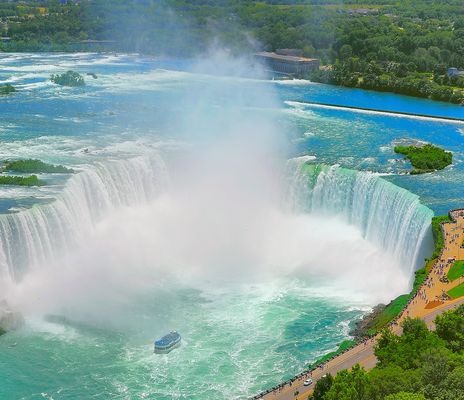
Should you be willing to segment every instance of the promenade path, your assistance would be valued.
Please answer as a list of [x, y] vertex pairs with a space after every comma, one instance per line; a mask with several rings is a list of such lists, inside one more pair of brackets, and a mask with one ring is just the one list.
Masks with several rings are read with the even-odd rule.
[[[443, 294], [464, 281], [462, 277], [452, 282], [447, 283], [440, 280], [449, 270], [452, 264], [451, 260], [464, 260], [464, 250], [462, 246], [464, 241], [464, 209], [450, 212], [453, 222], [441, 224], [444, 237], [444, 249], [432, 268], [426, 280], [416, 295], [397, 320], [398, 324], [393, 325], [392, 330], [397, 334], [402, 334], [400, 324], [406, 317], [422, 318], [430, 329], [434, 329], [434, 321], [436, 316], [446, 311], [454, 308], [464, 303], [464, 297], [452, 300], [443, 300]], [[327, 362], [317, 369], [310, 372], [277, 390], [258, 398], [264, 400], [306, 400], [313, 390], [316, 382], [324, 375], [328, 373], [335, 375], [343, 369], [349, 369], [358, 363], [367, 370], [372, 369], [376, 364], [377, 360], [374, 354], [374, 347], [378, 336], [362, 343]], [[309, 386], [303, 386], [304, 380], [310, 377], [314, 383]]]

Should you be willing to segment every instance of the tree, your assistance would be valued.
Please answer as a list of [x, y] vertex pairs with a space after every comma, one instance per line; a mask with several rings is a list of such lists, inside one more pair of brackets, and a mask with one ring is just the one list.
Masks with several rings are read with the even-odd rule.
[[353, 367], [351, 371], [344, 370], [338, 373], [333, 382], [329, 390], [324, 396], [324, 400], [370, 400], [368, 395], [369, 389], [369, 382], [365, 370], [357, 364]]
[[449, 358], [448, 353], [450, 352], [443, 348], [437, 348], [435, 349], [431, 349], [425, 352], [422, 356], [422, 382], [425, 384], [423, 385], [430, 384], [437, 386], [443, 382], [446, 378], [448, 374], [449, 370], [448, 365]]
[[404, 392], [398, 392], [400, 393], [393, 394], [386, 397], [385, 396], [385, 400], [426, 400], [426, 399], [423, 394], [419, 394]]
[[322, 400], [324, 399], [324, 395], [329, 391], [332, 385], [334, 380], [333, 376], [329, 373], [317, 381], [317, 382], [314, 389], [312, 400]]
[[444, 382], [443, 386], [451, 390], [457, 391], [464, 395], [464, 366], [463, 366], [456, 368], [451, 372], [448, 375], [445, 381]]
[[435, 321], [436, 325], [436, 332], [439, 337], [446, 341], [447, 345], [452, 351], [457, 352], [464, 350], [464, 305], [460, 305], [456, 310], [446, 312], [438, 316]]
[[403, 335], [397, 336], [390, 332], [384, 332], [375, 349], [375, 353], [379, 361], [379, 366], [384, 367], [388, 365], [396, 365], [406, 369], [412, 369], [419, 368], [422, 363], [421, 355], [429, 349], [435, 349], [443, 346], [443, 342], [434, 334], [428, 330], [426, 325], [421, 319], [415, 319], [407, 318], [402, 322], [403, 330]]
[[369, 398], [372, 400], [383, 400], [388, 395], [403, 391], [406, 392], [415, 392], [421, 387], [420, 376], [420, 372], [417, 370], [405, 370], [399, 366], [391, 365], [384, 368], [375, 368], [368, 374], [370, 385]]
[[341, 47], [339, 53], [341, 61], [342, 60], [346, 60], [353, 56], [353, 50], [351, 45], [346, 44]]
[[402, 324], [403, 330], [403, 335], [411, 339], [425, 339], [429, 335], [429, 331], [426, 324], [423, 320], [417, 318], [413, 319], [408, 317], [404, 320]]

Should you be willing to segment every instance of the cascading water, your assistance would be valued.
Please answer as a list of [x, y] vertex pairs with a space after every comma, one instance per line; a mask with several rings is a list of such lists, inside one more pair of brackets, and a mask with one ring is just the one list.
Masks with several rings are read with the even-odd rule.
[[395, 258], [411, 277], [413, 271], [421, 263], [421, 257], [430, 249], [431, 239], [431, 232], [430, 225], [433, 214], [432, 210], [421, 204], [418, 196], [387, 181], [376, 174], [368, 172], [360, 172], [339, 167], [306, 163], [306, 158], [298, 158], [289, 161], [291, 180], [289, 195], [289, 204], [293, 210], [324, 215], [336, 215], [342, 217], [347, 222], [359, 228], [366, 239], [371, 242], [378, 245]]
[[[96, 223], [118, 207], [141, 204], [152, 199], [166, 186], [167, 176], [166, 166], [160, 156], [144, 157], [140, 156], [129, 160], [98, 162], [70, 178], [61, 196], [51, 204], [35, 206], [19, 213], [0, 216], [0, 223], [2, 280], [19, 281], [26, 271], [53, 259], [58, 255], [63, 256], [75, 245], [82, 242]], [[328, 214], [341, 216], [347, 222], [359, 228], [365, 238], [385, 250], [406, 269], [410, 277], [418, 262], [429, 237], [432, 211], [420, 203], [417, 196], [388, 182], [375, 174], [350, 170], [334, 166], [307, 164], [301, 158], [289, 161], [291, 180], [288, 193], [289, 202], [293, 211], [323, 215]]]
[[63, 192], [53, 203], [36, 206], [18, 213], [0, 216], [0, 236], [1, 240], [0, 257], [3, 273], [3, 279], [14, 281], [20, 280], [26, 270], [36, 265], [45, 263], [58, 255], [64, 255], [74, 245], [81, 242], [84, 236], [90, 232], [93, 226], [112, 210], [121, 206], [137, 205], [152, 199], [165, 184], [167, 171], [163, 161], [159, 156], [144, 157], [140, 156], [128, 160], [99, 162], [87, 167], [69, 179]]

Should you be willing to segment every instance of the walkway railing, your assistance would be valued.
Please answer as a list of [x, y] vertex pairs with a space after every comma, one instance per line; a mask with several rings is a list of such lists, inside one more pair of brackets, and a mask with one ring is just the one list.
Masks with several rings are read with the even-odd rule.
[[[317, 364], [295, 376], [283, 382], [252, 397], [251, 400], [256, 400], [261, 399], [268, 394], [282, 389], [287, 385], [291, 386], [296, 381], [310, 375], [315, 371], [323, 367], [328, 363], [354, 349], [366, 341], [379, 335], [379, 333], [370, 335], [366, 335], [365, 339], [357, 342], [351, 346], [321, 363]], [[440, 224], [444, 243], [439, 255], [436, 260], [433, 266], [427, 274], [422, 284], [414, 290], [410, 292], [411, 296], [407, 303], [397, 315], [387, 326], [388, 328], [392, 328], [397, 325], [399, 321], [414, 299], [419, 291], [426, 285], [426, 282], [436, 265], [442, 258], [446, 243], [445, 242], [445, 237], [444, 224], [457, 223], [457, 216], [464, 216], [464, 208], [451, 210], [447, 213], [452, 221], [447, 222], [443, 222]]]

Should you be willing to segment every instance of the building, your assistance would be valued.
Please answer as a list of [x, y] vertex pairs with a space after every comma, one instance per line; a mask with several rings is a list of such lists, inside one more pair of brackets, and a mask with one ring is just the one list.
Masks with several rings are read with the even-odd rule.
[[311, 71], [318, 70], [320, 66], [319, 59], [307, 58], [300, 56], [293, 55], [281, 54], [285, 51], [281, 50], [277, 52], [261, 52], [255, 54], [256, 59], [264, 63], [273, 71], [286, 74], [295, 75], [304, 75]]
[[379, 14], [379, 10], [374, 8], [359, 8], [355, 9], [350, 9], [347, 11], [349, 15], [354, 16], [360, 16], [377, 15]]
[[448, 68], [448, 69], [447, 73], [448, 77], [460, 77], [460, 76], [464, 77], [464, 71], [461, 71], [456, 68], [452, 67], [453, 68]]

